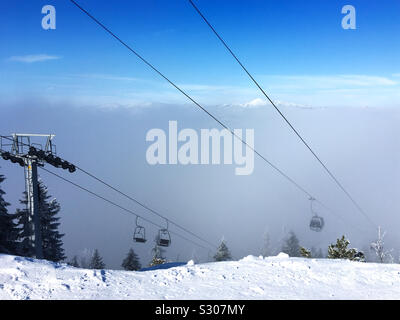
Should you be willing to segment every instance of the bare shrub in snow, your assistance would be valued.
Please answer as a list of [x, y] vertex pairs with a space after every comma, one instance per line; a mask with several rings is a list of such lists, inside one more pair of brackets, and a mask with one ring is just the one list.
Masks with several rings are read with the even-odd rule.
[[371, 243], [370, 248], [374, 251], [379, 263], [393, 263], [393, 258], [391, 254], [392, 250], [388, 251], [385, 249], [384, 242], [384, 238], [386, 234], [386, 232], [382, 232], [381, 227], [378, 227], [378, 237], [376, 241]]

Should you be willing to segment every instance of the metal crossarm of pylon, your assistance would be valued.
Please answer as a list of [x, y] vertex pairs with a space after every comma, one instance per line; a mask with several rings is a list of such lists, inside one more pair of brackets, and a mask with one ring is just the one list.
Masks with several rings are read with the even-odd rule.
[[[43, 166], [47, 163], [55, 167], [65, 169], [72, 173], [77, 170], [74, 165], [60, 158], [56, 154], [56, 147], [53, 142], [54, 134], [25, 134], [15, 133], [9, 136], [0, 136], [0, 155], [5, 160], [9, 160], [13, 163], [17, 163], [24, 167], [25, 179], [25, 185], [27, 196], [27, 202], [28, 222], [33, 233], [29, 241], [34, 245], [36, 258], [43, 259], [43, 251], [39, 203], [39, 187], [37, 169], [38, 166]], [[45, 139], [45, 143], [38, 143], [33, 141]]]

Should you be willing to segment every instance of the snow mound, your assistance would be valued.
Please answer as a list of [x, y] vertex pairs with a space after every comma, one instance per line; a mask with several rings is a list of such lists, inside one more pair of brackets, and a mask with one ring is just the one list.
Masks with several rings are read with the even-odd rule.
[[0, 300], [11, 299], [174, 299], [318, 299], [400, 299], [400, 264], [379, 264], [320, 259], [290, 258], [285, 254], [267, 258], [248, 256], [239, 261], [232, 261], [190, 265], [185, 264], [167, 269], [151, 270], [143, 272], [108, 270], [91, 270], [75, 268], [64, 264], [0, 254]]
[[193, 266], [195, 264], [193, 260], [189, 260], [191, 261], [188, 261], [187, 266]]
[[289, 255], [283, 252], [281, 252], [275, 257], [283, 259], [288, 258], [289, 258]]
[[261, 260], [264, 258], [261, 256], [257, 257], [250, 255], [248, 256], [247, 256], [241, 259], [240, 261], [245, 261], [243, 262], [250, 261], [254, 261], [262, 259]]

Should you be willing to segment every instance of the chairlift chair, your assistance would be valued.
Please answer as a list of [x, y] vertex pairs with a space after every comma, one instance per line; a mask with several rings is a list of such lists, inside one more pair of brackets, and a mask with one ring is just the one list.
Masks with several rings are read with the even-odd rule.
[[157, 240], [157, 244], [160, 246], [167, 247], [171, 244], [171, 239], [170, 234], [168, 230], [168, 220], [166, 220], [167, 224], [167, 228], [160, 229], [159, 232]]
[[147, 241], [145, 235], [145, 228], [142, 226], [138, 225], [138, 217], [136, 217], [136, 226], [134, 231], [133, 240], [136, 242], [140, 243], [144, 243]]
[[323, 217], [318, 216], [318, 215], [313, 209], [313, 202], [316, 199], [311, 197], [309, 200], [310, 200], [310, 206], [311, 212], [313, 215], [311, 219], [310, 224], [309, 226], [312, 231], [321, 232], [324, 226], [324, 221]]

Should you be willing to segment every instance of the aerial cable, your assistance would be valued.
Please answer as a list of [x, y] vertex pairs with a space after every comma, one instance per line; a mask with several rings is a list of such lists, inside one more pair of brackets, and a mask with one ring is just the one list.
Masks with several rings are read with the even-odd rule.
[[237, 135], [226, 125], [215, 116], [207, 110], [191, 97], [187, 93], [168, 78], [162, 73], [154, 66], [133, 49], [126, 43], [86, 10], [75, 1], [74, 0], [70, 0], [71, 4], [72, 3], [79, 9], [114, 38], [154, 71], [169, 83], [186, 97], [198, 107], [228, 131], [246, 146], [249, 148], [263, 160], [295, 186], [309, 197], [314, 197], [307, 190], [300, 185], [267, 159], [252, 147], [245, 142], [242, 138]]
[[131, 196], [130, 196], [109, 184], [103, 180], [99, 178], [85, 170], [77, 166], [76, 167], [77, 169], [101, 183], [115, 191], [125, 197], [132, 201], [133, 201], [142, 207], [154, 214], [172, 224], [196, 238], [206, 243], [214, 248], [216, 248], [216, 246], [207, 240], [199, 236], [187, 229], [187, 228], [183, 227], [162, 215], [158, 212], [139, 201]]
[[[162, 215], [136, 199], [131, 196], [128, 195], [118, 189], [107, 183], [103, 180], [99, 178], [87, 171], [75, 165], [75, 168], [94, 179], [108, 187], [127, 198], [132, 201], [133, 201], [149, 211], [163, 219], [172, 224], [196, 238], [206, 243], [212, 247], [217, 249], [217, 246], [216, 246], [207, 240], [197, 235], [186, 228], [176, 223]], [[3, 138], [9, 139], [9, 138], [5, 136], [0, 136]], [[22, 143], [24, 145], [29, 146], [31, 146], [25, 143]]]
[[356, 201], [324, 163], [305, 140], [281, 111], [267, 94], [234, 53], [202, 13], [197, 7], [192, 0], [188, 0], [193, 7], [221, 42], [245, 72], [254, 83], [275, 109], [301, 141], [307, 148], [322, 166], [328, 174], [351, 201], [362, 215], [375, 227], [377, 227], [376, 225]]
[[94, 21], [107, 32], [124, 46], [141, 60], [163, 78], [179, 91], [197, 106], [207, 114], [224, 128], [226, 129], [234, 136], [246, 146], [249, 148], [262, 159], [299, 189], [309, 197], [313, 196], [305, 189], [301, 186], [281, 170], [262, 155], [256, 150], [248, 144], [240, 137], [234, 133], [232, 129], [231, 129], [221, 121], [215, 116], [207, 110], [191, 97], [187, 93], [168, 78], [156, 68], [116, 35], [111, 31], [103, 24], [73, 0], [69, 0], [90, 18]]
[[[38, 167], [41, 169], [52, 175], [57, 177], [62, 180], [98, 198], [124, 211], [135, 216], [140, 218], [149, 223], [161, 229], [162, 229], [166, 228], [154, 222], [139, 215], [133, 211], [126, 208], [90, 190], [84, 187], [80, 186], [80, 185], [53, 172], [43, 167]], [[175, 232], [171, 231], [169, 231], [170, 233], [196, 245], [197, 246], [202, 248], [206, 250], [210, 249], [206, 247], [181, 235]]]

